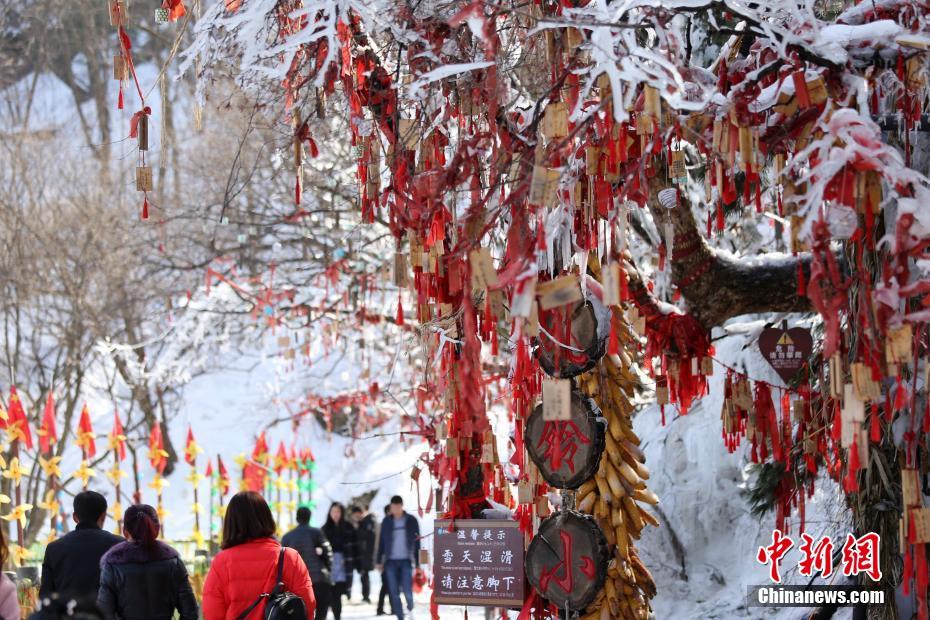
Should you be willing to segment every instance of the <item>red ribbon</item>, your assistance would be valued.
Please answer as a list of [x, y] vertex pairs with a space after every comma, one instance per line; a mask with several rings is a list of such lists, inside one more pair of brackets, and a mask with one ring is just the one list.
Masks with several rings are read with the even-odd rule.
[[138, 128], [141, 117], [151, 115], [151, 109], [149, 106], [145, 106], [134, 114], [131, 119], [130, 126], [130, 138], [136, 138], [138, 134]]

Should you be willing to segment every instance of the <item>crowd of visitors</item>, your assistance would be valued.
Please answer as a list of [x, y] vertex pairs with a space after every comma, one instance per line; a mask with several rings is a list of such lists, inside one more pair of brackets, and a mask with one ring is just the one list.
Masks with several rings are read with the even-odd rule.
[[[82, 617], [127, 620], [197, 620], [201, 613], [204, 620], [302, 620], [325, 620], [330, 612], [335, 620], [341, 620], [343, 598], [350, 599], [355, 571], [360, 575], [362, 602], [371, 603], [370, 573], [376, 569], [382, 573], [382, 585], [377, 605], [377, 615], [385, 615], [385, 598], [389, 601], [391, 613], [400, 620], [413, 609], [413, 572], [419, 557], [420, 537], [418, 520], [404, 510], [402, 497], [393, 496], [380, 523], [366, 506], [352, 506], [348, 511], [341, 502], [331, 504], [323, 528], [310, 527], [311, 511], [303, 506], [295, 514], [297, 526], [277, 540], [276, 526], [270, 507], [259, 493], [239, 492], [228, 502], [223, 522], [221, 551], [213, 558], [203, 586], [202, 609], [198, 606], [185, 564], [176, 550], [160, 540], [161, 525], [155, 508], [141, 503], [127, 508], [123, 518], [123, 538], [104, 531], [108, 501], [98, 493], [86, 490], [74, 497], [74, 530], [48, 545], [42, 566], [38, 608], [34, 620], [72, 615], [82, 609]], [[0, 579], [0, 620], [18, 620], [20, 613], [15, 584], [5, 574]], [[7, 544], [0, 527], [0, 560], [6, 560]]]

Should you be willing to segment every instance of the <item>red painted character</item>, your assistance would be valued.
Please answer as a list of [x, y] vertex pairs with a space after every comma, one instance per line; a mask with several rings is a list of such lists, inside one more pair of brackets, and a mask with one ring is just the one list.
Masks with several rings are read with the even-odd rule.
[[790, 537], [784, 536], [780, 530], [774, 529], [772, 536], [772, 544], [766, 547], [759, 547], [757, 554], [757, 560], [763, 564], [771, 564], [770, 569], [770, 577], [773, 582], [780, 583], [781, 579], [779, 571], [779, 565], [781, 560], [794, 544]]
[[565, 463], [573, 474], [575, 470], [573, 459], [579, 449], [579, 444], [590, 444], [591, 440], [581, 432], [576, 423], [572, 421], [546, 421], [544, 425], [544, 429], [538, 445], [540, 447], [545, 446], [544, 456], [549, 459], [553, 471], [559, 470]]
[[877, 533], [870, 532], [857, 539], [852, 534], [848, 534], [842, 549], [843, 576], [850, 576], [865, 573], [874, 581], [879, 581], [882, 576], [878, 561], [880, 537]]
[[798, 547], [803, 556], [802, 560], [798, 564], [800, 574], [806, 576], [813, 576], [815, 570], [820, 572], [823, 578], [829, 577], [833, 572], [833, 562], [832, 555], [834, 546], [830, 536], [823, 537], [814, 544], [814, 539], [807, 533], [800, 534], [804, 542]]
[[[566, 593], [571, 593], [574, 584], [573, 565], [573, 542], [569, 533], [565, 531], [559, 531], [562, 544], [562, 560], [554, 564], [551, 568], [542, 570], [540, 581], [540, 588], [544, 593], [548, 588], [549, 584], [554, 577], [555, 583]], [[589, 579], [593, 579], [595, 572], [595, 566], [592, 558], [588, 556], [581, 556], [581, 570]], [[557, 575], [560, 570], [565, 571], [561, 579]]]

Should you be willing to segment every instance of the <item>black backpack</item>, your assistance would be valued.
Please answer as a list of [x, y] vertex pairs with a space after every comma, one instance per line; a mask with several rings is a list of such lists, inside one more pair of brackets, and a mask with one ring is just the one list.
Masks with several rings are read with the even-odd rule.
[[251, 606], [238, 616], [236, 620], [244, 620], [266, 597], [268, 600], [264, 613], [264, 620], [304, 620], [308, 619], [306, 606], [304, 600], [299, 596], [286, 590], [283, 580], [283, 569], [285, 548], [281, 546], [277, 568], [277, 582], [271, 593], [262, 593]]

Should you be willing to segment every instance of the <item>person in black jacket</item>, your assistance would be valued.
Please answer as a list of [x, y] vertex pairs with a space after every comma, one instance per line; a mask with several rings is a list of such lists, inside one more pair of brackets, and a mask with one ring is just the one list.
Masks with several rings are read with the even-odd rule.
[[39, 597], [43, 600], [50, 599], [54, 593], [61, 599], [92, 600], [96, 597], [100, 578], [100, 558], [112, 547], [124, 539], [102, 529], [106, 519], [107, 501], [102, 494], [92, 491], [84, 491], [75, 496], [73, 504], [73, 518], [77, 525], [75, 530], [48, 545], [43, 559]]
[[355, 556], [356, 536], [355, 530], [346, 518], [344, 505], [335, 501], [330, 508], [327, 519], [322, 529], [323, 533], [329, 541], [333, 551], [333, 559], [331, 574], [333, 589], [330, 604], [335, 620], [341, 620], [342, 596], [348, 595], [348, 585], [353, 569], [353, 560]]
[[198, 620], [199, 610], [184, 563], [173, 548], [157, 539], [160, 527], [157, 512], [150, 505], [136, 504], [127, 509], [124, 518], [124, 533], [128, 540], [113, 547], [101, 559], [101, 581], [96, 604], [107, 618], [123, 620], [172, 620], [177, 609], [180, 620]]
[[281, 541], [281, 545], [297, 550], [306, 565], [311, 578], [312, 586], [317, 605], [315, 613], [315, 620], [325, 620], [329, 609], [332, 590], [330, 567], [332, 563], [332, 550], [330, 544], [319, 528], [309, 527], [311, 512], [307, 507], [299, 507], [296, 514], [297, 527], [284, 535]]
[[369, 572], [374, 569], [375, 544], [378, 526], [373, 516], [360, 506], [354, 506], [351, 511], [352, 521], [355, 525], [357, 541], [355, 567], [359, 574], [362, 587], [362, 598], [365, 603], [371, 603], [370, 596], [371, 592]]

